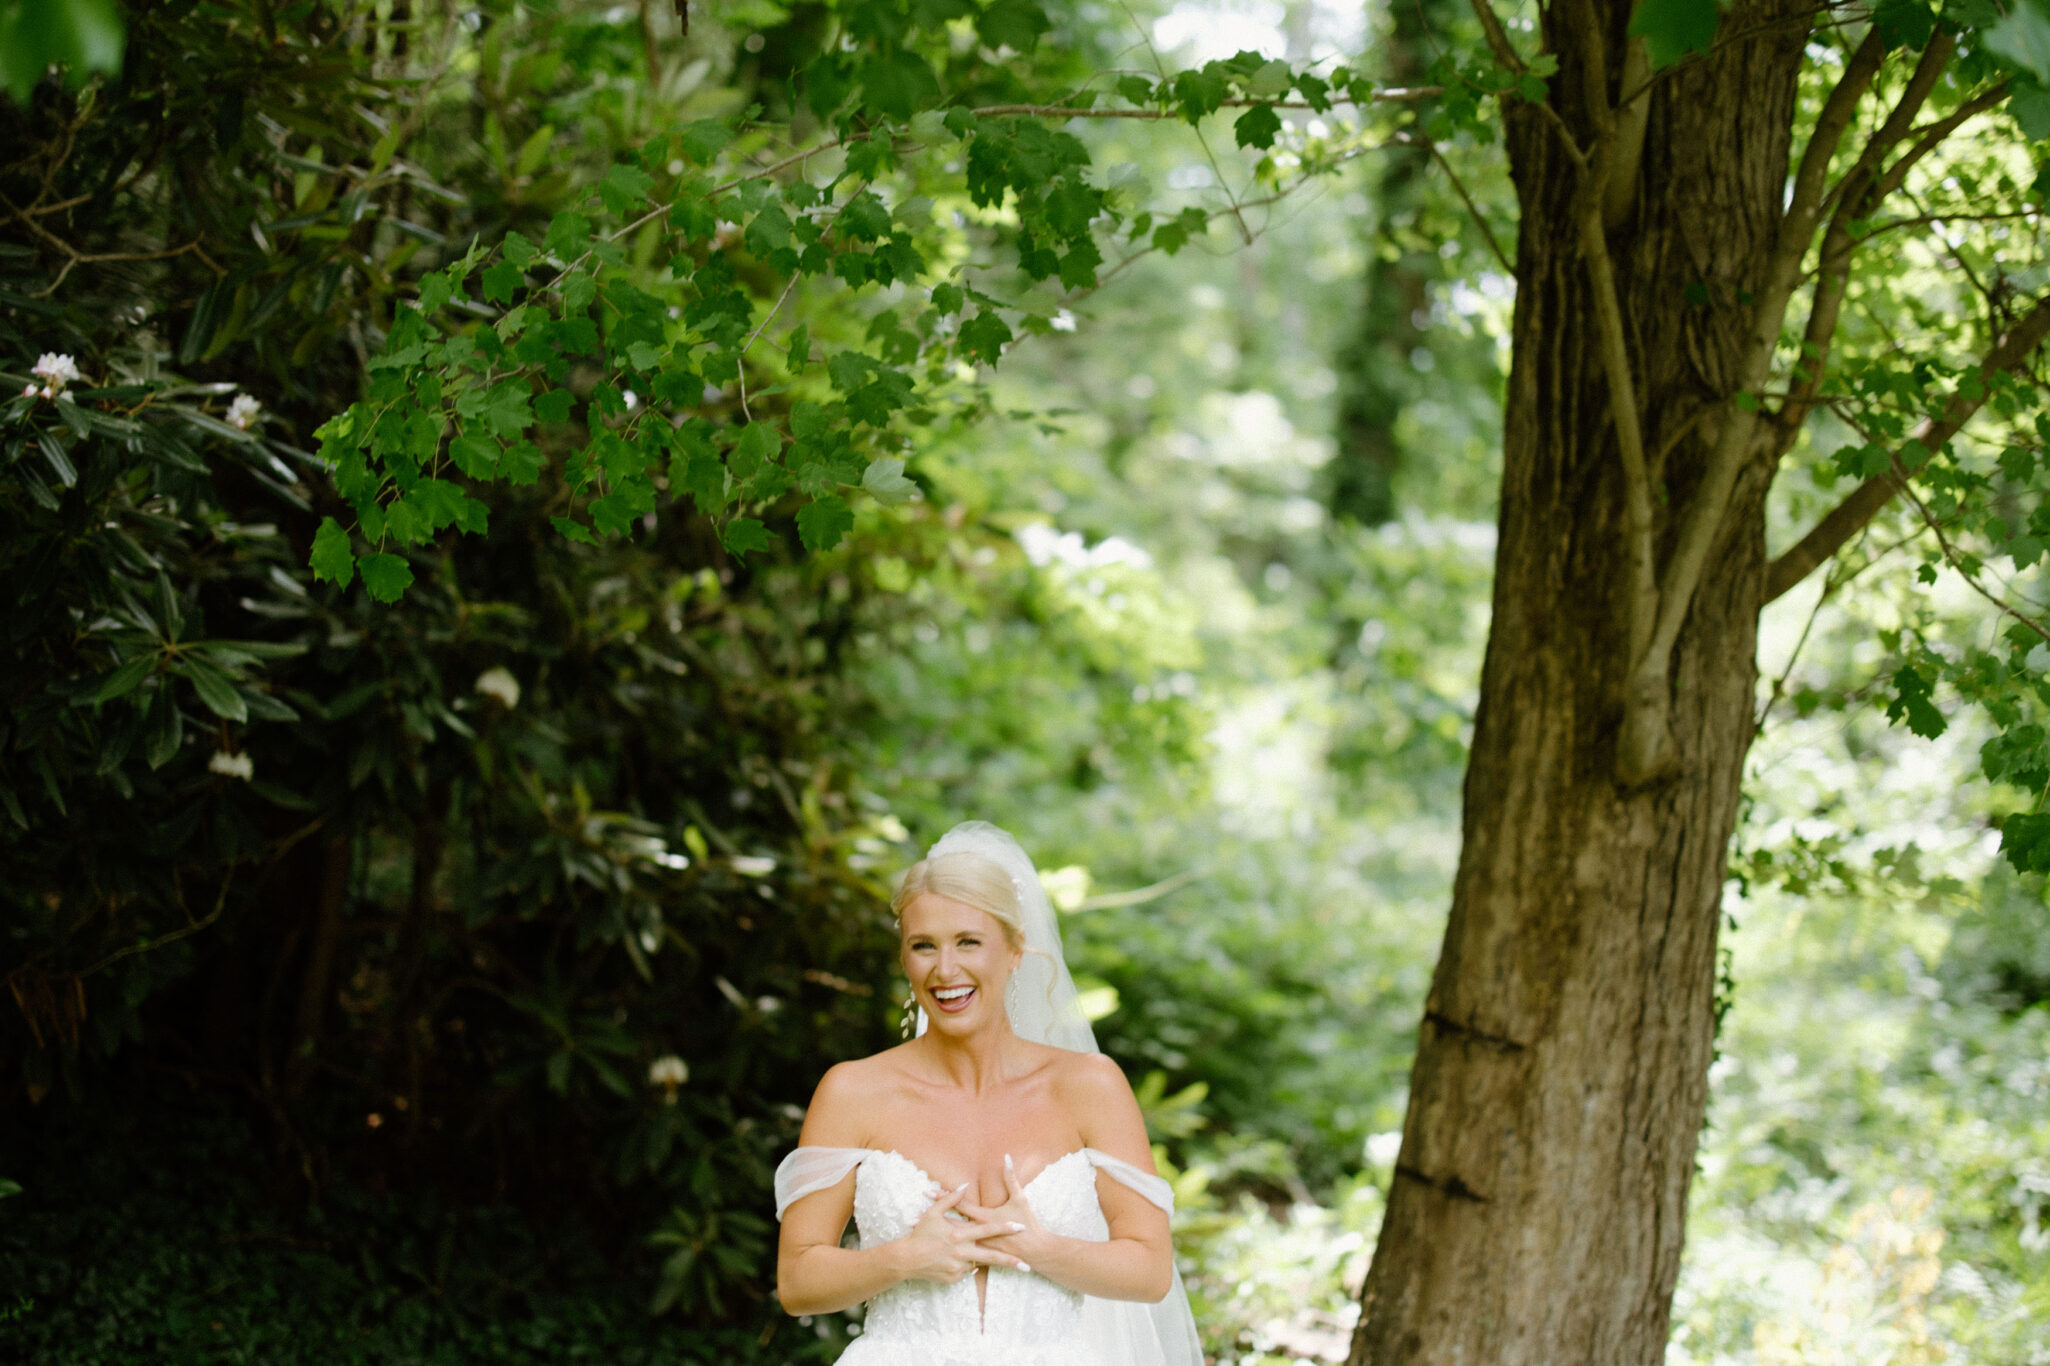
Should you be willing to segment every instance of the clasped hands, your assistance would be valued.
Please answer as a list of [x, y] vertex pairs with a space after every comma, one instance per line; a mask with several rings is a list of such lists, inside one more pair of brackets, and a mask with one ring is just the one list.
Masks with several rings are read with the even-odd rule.
[[[1005, 1203], [989, 1208], [965, 1200], [972, 1181], [938, 1197], [905, 1238], [906, 1278], [953, 1284], [984, 1266], [1003, 1266], [1030, 1273], [1030, 1259], [1038, 1249], [1050, 1250], [1051, 1235], [1042, 1227], [1027, 1201], [1008, 1153], [1004, 1163]], [[961, 1218], [947, 1217], [957, 1211]]]

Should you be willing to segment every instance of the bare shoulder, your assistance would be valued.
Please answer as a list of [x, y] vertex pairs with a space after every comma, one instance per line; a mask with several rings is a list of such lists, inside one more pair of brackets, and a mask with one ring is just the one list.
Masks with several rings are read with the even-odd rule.
[[900, 1049], [893, 1048], [871, 1056], [835, 1064], [822, 1076], [807, 1110], [800, 1143], [810, 1146], [866, 1146], [868, 1122], [880, 1105], [903, 1087], [906, 1079], [901, 1059], [893, 1057]]
[[1085, 1145], [1151, 1170], [1151, 1153], [1145, 1123], [1130, 1084], [1119, 1066], [1106, 1055], [1070, 1053], [1060, 1062], [1055, 1087], [1064, 1109], [1073, 1117]]
[[1099, 1137], [1125, 1136], [1136, 1127], [1142, 1133], [1143, 1125], [1132, 1088], [1120, 1067], [1109, 1057], [1100, 1053], [1086, 1054], [1056, 1050], [1063, 1055], [1054, 1066], [1054, 1088], [1068, 1112], [1077, 1117], [1080, 1130], [1093, 1145]]
[[1078, 1100], [1132, 1099], [1131, 1088], [1120, 1067], [1107, 1055], [1100, 1053], [1083, 1053], [1049, 1047], [1057, 1085]]

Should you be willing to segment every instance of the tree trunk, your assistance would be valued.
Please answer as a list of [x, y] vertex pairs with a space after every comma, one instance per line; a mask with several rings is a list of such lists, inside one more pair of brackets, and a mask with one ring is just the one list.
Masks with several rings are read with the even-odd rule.
[[[1576, 169], [1551, 118], [1512, 104], [1507, 139], [1522, 211], [1493, 619], [1464, 798], [1464, 842], [1448, 926], [1422, 1024], [1401, 1151], [1350, 1361], [1510, 1366], [1662, 1363], [1713, 1040], [1716, 943], [1726, 859], [1753, 722], [1756, 623], [1764, 579], [1763, 505], [1771, 471], [1755, 457], [1738, 480], [1671, 663], [1672, 730], [1678, 768], [1635, 790], [1616, 781], [1615, 754], [1628, 663], [1624, 485], [1588, 273], [1576, 241]], [[1634, 196], [1608, 235], [1648, 453], [1671, 450], [1651, 471], [1660, 563], [1700, 478], [1718, 421], [1702, 407], [1728, 399], [1755, 289], [1781, 208], [1806, 19], [1791, 3], [1761, 3], [1725, 11], [1721, 33], [1743, 36], [1657, 79]], [[1595, 0], [1548, 14], [1545, 49], [1562, 57], [1550, 102], [1583, 148], [1597, 126], [1580, 95], [1588, 28], [1602, 48], [1613, 102], [1631, 6], [1623, 0]]]

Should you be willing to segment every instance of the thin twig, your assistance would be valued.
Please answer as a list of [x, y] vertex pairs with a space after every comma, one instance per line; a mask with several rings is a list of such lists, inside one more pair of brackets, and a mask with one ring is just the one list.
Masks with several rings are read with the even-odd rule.
[[1451, 164], [1435, 141], [1420, 136], [1419, 140], [1447, 176], [1459, 198], [1466, 208], [1494, 257], [1510, 277], [1515, 277], [1515, 267], [1503, 250], [1486, 219]]
[[1973, 590], [2002, 613], [2013, 618], [2050, 644], [2050, 630], [2031, 616], [2019, 610], [1980, 583], [1978, 577], [1964, 568], [1961, 559], [1937, 522], [1911, 487], [1903, 480], [1901, 491], [1936, 538], [1950, 567], [1956, 571]]

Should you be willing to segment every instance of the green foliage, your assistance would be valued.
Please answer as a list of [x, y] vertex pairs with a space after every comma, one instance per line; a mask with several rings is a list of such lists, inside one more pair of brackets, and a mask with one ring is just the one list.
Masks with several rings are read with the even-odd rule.
[[1692, 53], [1706, 52], [1714, 41], [1718, 25], [1718, 0], [1640, 0], [1633, 13], [1628, 31], [1632, 36], [1643, 39], [1654, 67], [1669, 67]]
[[[852, 49], [825, 51], [804, 67], [803, 104], [824, 127], [776, 129], [764, 115], [730, 124], [703, 119], [654, 135], [551, 218], [539, 242], [516, 231], [421, 277], [415, 302], [399, 305], [363, 397], [320, 427], [321, 455], [355, 518], [319, 542], [320, 576], [342, 582], [353, 569], [381, 602], [405, 593], [398, 554], [448, 526], [479, 531], [483, 508], [465, 492], [535, 474], [529, 451], [559, 466], [567, 496], [553, 523], [567, 539], [599, 545], [686, 492], [735, 556], [774, 545], [773, 523], [790, 518], [807, 550], [835, 548], [852, 525], [860, 493], [885, 506], [904, 501], [905, 486], [867, 472], [911, 457], [917, 432], [944, 411], [973, 412], [979, 400], [953, 361], [994, 367], [1016, 337], [1046, 330], [1059, 305], [1094, 291], [1108, 250], [1174, 252], [1206, 227], [1210, 214], [1186, 208], [1165, 221], [1091, 179], [1089, 151], [1074, 134], [1007, 106], [970, 103], [992, 81], [1015, 86], [1053, 22], [1037, 4], [1006, 0], [973, 13], [983, 41], [1011, 58], [959, 63], [937, 36], [952, 11], [860, 4], [844, 12]], [[1285, 130], [1272, 102], [1293, 93], [1326, 112], [1333, 88], [1365, 102], [1372, 83], [1343, 67], [1323, 76], [1244, 52], [1156, 85], [1121, 82], [1120, 93], [1198, 121], [1232, 102], [1250, 104], [1233, 125], [1239, 145], [1278, 153]], [[810, 151], [761, 170], [753, 155], [769, 133], [813, 141]], [[1330, 173], [1342, 147], [1305, 145], [1295, 183]], [[971, 228], [932, 214], [933, 197], [962, 198], [979, 213]], [[969, 253], [974, 274], [932, 267]], [[1256, 174], [1280, 186], [1279, 162], [1266, 157]], [[814, 340], [826, 343], [823, 371], [812, 369]]]
[[[375, 1187], [400, 1173], [428, 1198], [545, 1227], [567, 1171], [593, 1206], [636, 1209], [579, 1231], [589, 1258], [636, 1261], [600, 1327], [533, 1330], [532, 1350], [635, 1331], [661, 1270], [645, 1239], [666, 1223], [721, 1228], [721, 1254], [664, 1299], [679, 1322], [735, 1321], [759, 1308], [765, 1244], [730, 1236], [760, 1216], [773, 1159], [824, 1057], [889, 1037], [877, 996], [888, 942], [876, 885], [847, 859], [872, 820], [846, 759], [862, 696], [846, 682], [841, 643], [880, 599], [824, 593], [830, 565], [791, 566], [768, 537], [738, 566], [686, 507], [653, 523], [618, 487], [583, 511], [610, 539], [580, 546], [548, 530], [564, 500], [548, 398], [469, 370], [443, 394], [464, 431], [445, 468], [405, 466], [415, 429], [395, 448], [407, 485], [376, 506], [383, 547], [353, 548], [329, 476], [353, 477], [295, 442], [361, 392], [355, 341], [419, 316], [395, 294], [424, 265], [430, 303], [484, 220], [519, 222], [507, 260], [587, 232], [560, 203], [576, 183], [621, 185], [586, 71], [515, 54], [505, 20], [477, 50], [477, 87], [446, 85], [388, 40], [334, 46], [338, 11], [314, 7], [273, 42], [256, 11], [169, 5], [139, 12], [123, 77], [74, 98], [45, 85], [29, 108], [0, 107], [0, 131], [27, 155], [0, 178], [17, 207], [104, 194], [91, 213], [41, 213], [53, 243], [0, 250], [0, 565], [8, 582], [0, 778], [7, 1012], [0, 1029], [9, 1134], [111, 1106], [126, 1057], [180, 1055], [205, 1085], [255, 1097], [276, 1140], [250, 1149], [247, 1191], [316, 1203], [338, 1170]], [[38, 1270], [39, 1323], [87, 1353], [96, 1294], [63, 1270]], [[279, 1297], [336, 1274], [317, 1260], [278, 1273], [222, 1320], [250, 1342], [270, 1342]], [[577, 48], [602, 70], [611, 28], [537, 16], [537, 49]], [[424, 1256], [425, 1277], [487, 1275], [494, 1253], [484, 1238]], [[414, 8], [420, 60], [474, 33], [452, 9]], [[532, 151], [598, 134], [580, 180]], [[675, 1055], [698, 1081], [672, 1097], [647, 1080], [651, 1062]], [[436, 544], [489, 525], [482, 551], [450, 571]], [[119, 1310], [108, 1360], [161, 1329]], [[174, 1256], [165, 1221], [140, 1232], [139, 1261]], [[541, 1257], [530, 1280], [537, 1296], [568, 1293]], [[843, 515], [812, 529], [853, 543], [864, 534]], [[190, 1248], [141, 1279], [190, 1276]], [[55, 1190], [48, 1148], [22, 1181]], [[624, 413], [624, 396], [584, 388], [580, 400]], [[120, 179], [144, 148], [161, 173]], [[366, 1338], [366, 1360], [417, 1342]], [[645, 339], [613, 318], [607, 332], [630, 350]], [[499, 1155], [480, 1185], [479, 1147]]]
[[50, 1174], [0, 1222], [0, 1273], [10, 1297], [0, 1316], [0, 1346], [13, 1359], [68, 1366], [147, 1360], [173, 1365], [253, 1359], [288, 1366], [347, 1366], [403, 1360], [520, 1364], [591, 1358], [632, 1363], [795, 1363], [831, 1360], [839, 1343], [788, 1323], [768, 1338], [754, 1326], [714, 1331], [649, 1318], [643, 1298], [602, 1259], [588, 1220], [569, 1208], [535, 1221], [505, 1207], [450, 1205], [430, 1190], [378, 1190], [343, 1176], [303, 1210], [281, 1210], [254, 1179], [269, 1159], [228, 1106], [133, 1092], [120, 1102], [84, 1109], [42, 1134], [32, 1150], [10, 1133], [7, 1154]]
[[94, 74], [120, 71], [126, 26], [117, 0], [5, 0], [0, 5], [0, 88], [17, 103], [26, 103], [50, 67], [62, 68], [66, 82], [74, 88]]

